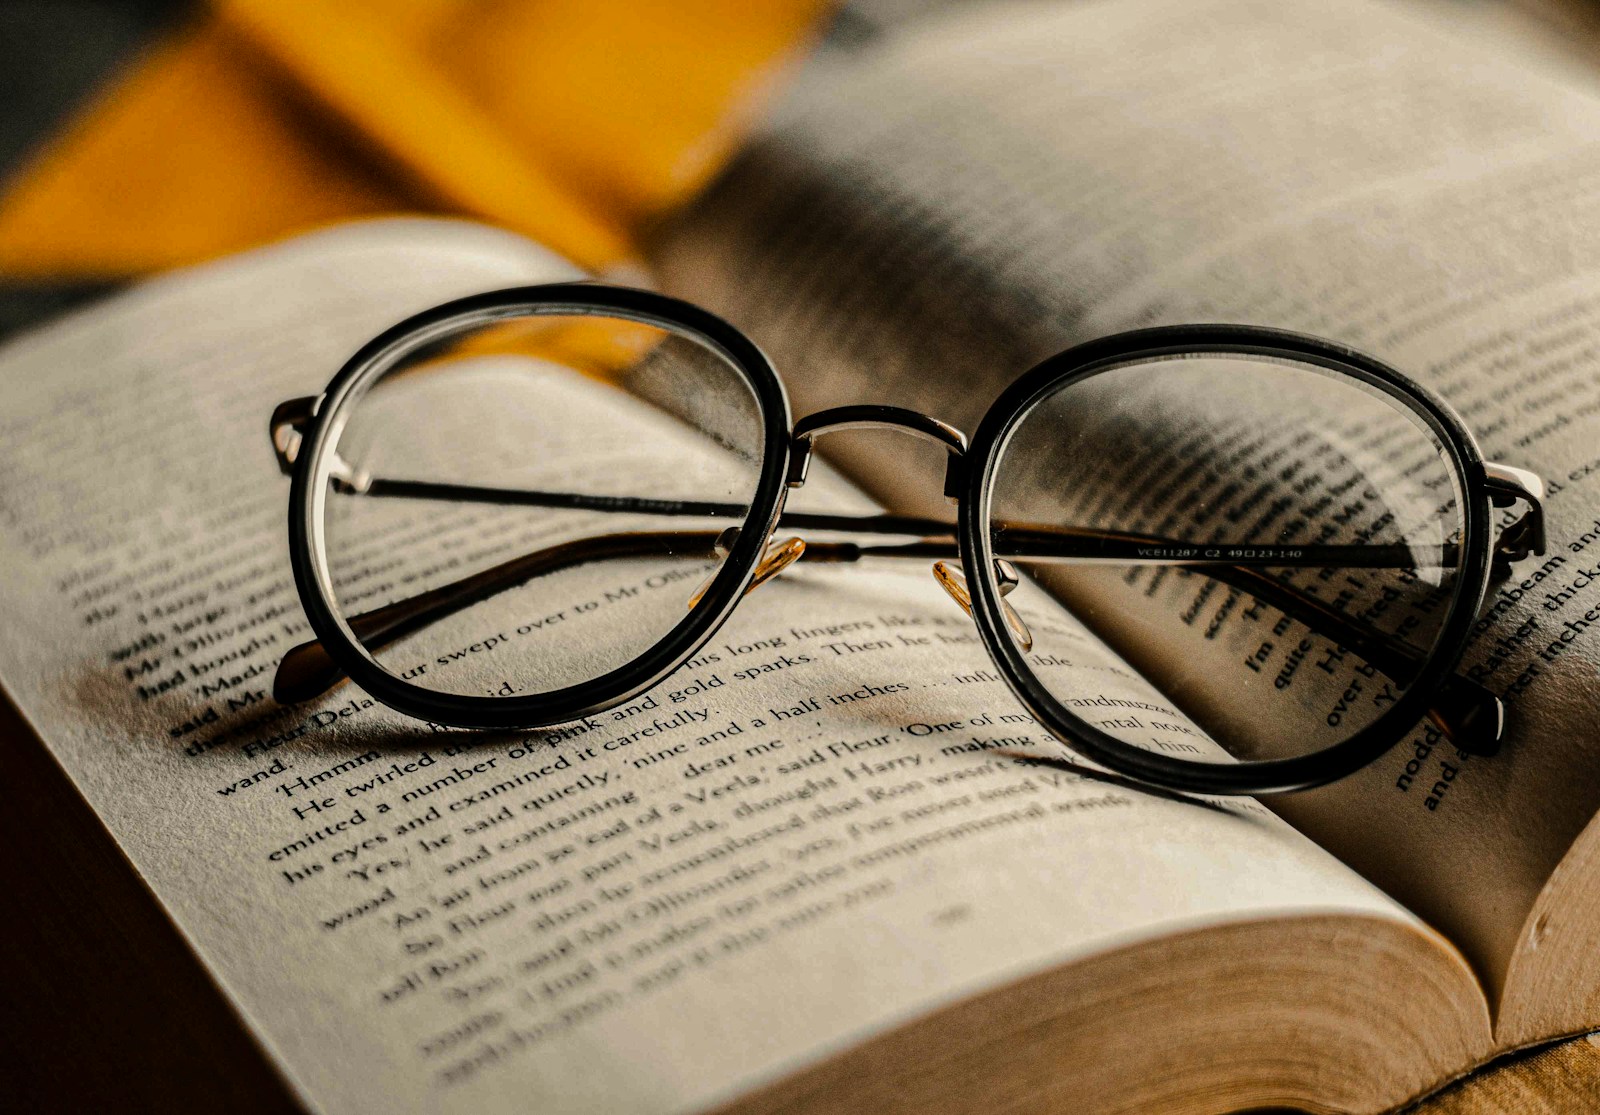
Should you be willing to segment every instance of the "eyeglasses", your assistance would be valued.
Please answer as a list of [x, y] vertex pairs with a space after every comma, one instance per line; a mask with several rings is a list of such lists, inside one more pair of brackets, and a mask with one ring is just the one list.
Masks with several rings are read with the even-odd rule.
[[[784, 390], [768, 359], [740, 332], [703, 309], [654, 293], [583, 282], [498, 291], [452, 302], [398, 323], [352, 356], [321, 396], [282, 403], [271, 418], [272, 442], [290, 485], [291, 566], [316, 640], [289, 650], [273, 689], [283, 703], [308, 700], [351, 678], [376, 699], [414, 717], [465, 728], [530, 728], [570, 723], [631, 701], [695, 658], [745, 594], [792, 567], [890, 560], [930, 562], [937, 581], [970, 615], [999, 675], [1038, 723], [1084, 758], [1142, 783], [1203, 794], [1266, 793], [1306, 788], [1348, 775], [1418, 729], [1473, 754], [1493, 754], [1504, 729], [1501, 701], [1457, 668], [1492, 576], [1544, 548], [1541, 480], [1527, 471], [1485, 461], [1459, 416], [1385, 364], [1328, 341], [1253, 326], [1201, 325], [1141, 330], [1095, 340], [1045, 360], [1001, 393], [972, 438], [924, 414], [889, 406], [841, 406], [792, 422]], [[913, 434], [941, 448], [952, 519], [881, 511], [829, 473], [829, 511], [786, 510], [786, 496], [806, 484], [818, 440], [846, 428]]]

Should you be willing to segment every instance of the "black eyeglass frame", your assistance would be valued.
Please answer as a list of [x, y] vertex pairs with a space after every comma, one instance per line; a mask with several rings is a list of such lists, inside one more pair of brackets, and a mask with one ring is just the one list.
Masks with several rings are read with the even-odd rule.
[[[1491, 578], [1491, 482], [1475, 438], [1446, 403], [1382, 362], [1334, 342], [1266, 327], [1216, 324], [1157, 327], [1099, 338], [1049, 357], [1015, 381], [990, 407], [964, 452], [959, 433], [932, 419], [893, 407], [845, 407], [793, 423], [786, 394], [772, 363], [751, 340], [728, 322], [692, 304], [654, 292], [586, 282], [503, 289], [451, 301], [408, 318], [377, 336], [349, 359], [296, 427], [299, 443], [281, 458], [292, 461], [288, 527], [292, 571], [308, 620], [330, 657], [373, 697], [410, 716], [452, 726], [482, 729], [538, 728], [570, 722], [616, 707], [651, 688], [696, 654], [724, 623], [750, 584], [781, 515], [788, 489], [803, 482], [813, 439], [821, 432], [863, 422], [936, 437], [950, 450], [945, 494], [957, 500], [956, 544], [981, 639], [1012, 692], [1042, 725], [1076, 752], [1123, 775], [1166, 788], [1206, 794], [1268, 794], [1307, 789], [1348, 776], [1392, 748], [1419, 722], [1432, 692], [1457, 666]], [[1072, 712], [1046, 689], [1008, 633], [989, 525], [993, 476], [1009, 435], [1038, 399], [1118, 364], [1201, 353], [1275, 357], [1319, 365], [1377, 389], [1424, 423], [1448, 452], [1460, 490], [1461, 552], [1454, 593], [1434, 649], [1404, 694], [1378, 718], [1335, 746], [1294, 758], [1223, 764], [1184, 762], [1122, 742]], [[369, 654], [336, 607], [323, 536], [323, 513], [336, 445], [355, 402], [407, 356], [466, 327], [535, 315], [607, 316], [659, 327], [702, 342], [742, 375], [759, 408], [764, 441], [758, 482], [743, 523], [698, 606], [641, 656], [593, 680], [536, 695], [499, 697], [453, 694], [418, 686], [389, 672]]]
[[[333, 659], [372, 696], [411, 716], [452, 726], [482, 729], [532, 728], [570, 722], [613, 708], [653, 687], [699, 650], [731, 613], [750, 582], [785, 500], [792, 424], [787, 396], [769, 360], [750, 340], [727, 322], [690, 304], [643, 290], [579, 282], [488, 292], [449, 302], [408, 318], [373, 339], [346, 362], [321, 398], [297, 452], [290, 491], [289, 540], [293, 575], [310, 624]], [[763, 456], [756, 493], [729, 553], [697, 606], [656, 644], [632, 661], [590, 681], [527, 697], [489, 697], [446, 693], [419, 686], [391, 674], [367, 653], [337, 608], [324, 544], [322, 507], [327, 495], [328, 456], [356, 399], [382, 379], [400, 359], [463, 326], [524, 317], [532, 313], [617, 317], [692, 335], [727, 360], [755, 395], [763, 427]]]
[[[1482, 453], [1467, 427], [1446, 403], [1394, 369], [1351, 348], [1311, 336], [1258, 326], [1198, 324], [1136, 330], [1095, 339], [1045, 359], [1013, 383], [990, 407], [971, 443], [968, 482], [958, 509], [958, 533], [981, 637], [1013, 692], [1033, 716], [1055, 733], [1062, 722], [1070, 723], [1070, 746], [1081, 755], [1134, 779], [1191, 792], [1223, 795], [1284, 793], [1313, 788], [1350, 775], [1394, 747], [1422, 718], [1434, 690], [1460, 661], [1489, 584], [1492, 555], [1489, 538], [1490, 498]], [[1010, 433], [1038, 400], [1115, 366], [1173, 356], [1209, 353], [1286, 358], [1327, 368], [1372, 386], [1422, 420], [1449, 454], [1461, 489], [1462, 555], [1448, 612], [1425, 665], [1394, 705], [1345, 740], [1325, 749], [1290, 758], [1225, 764], [1188, 763], [1126, 744], [1075, 714], [1047, 690], [1009, 636], [993, 577], [972, 577], [971, 569], [991, 568], [994, 556], [989, 524], [992, 479]]]

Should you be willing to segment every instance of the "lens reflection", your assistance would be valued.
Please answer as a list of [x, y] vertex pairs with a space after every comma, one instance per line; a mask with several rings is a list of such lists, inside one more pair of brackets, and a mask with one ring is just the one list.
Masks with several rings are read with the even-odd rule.
[[410, 353], [354, 403], [334, 446], [337, 455], [325, 498], [324, 539], [337, 607], [377, 662], [392, 675], [451, 694], [526, 697], [593, 680], [640, 657], [686, 620], [698, 592], [724, 561], [729, 528], [743, 527], [756, 492], [764, 450], [760, 404], [744, 374], [718, 350], [666, 327], [607, 316], [546, 314], [479, 323]]
[[[1334, 746], [1378, 720], [1410, 686], [1435, 648], [1456, 592], [1460, 569], [1461, 485], [1446, 449], [1426, 421], [1376, 386], [1322, 366], [1258, 355], [1207, 354], [1120, 364], [1046, 394], [1015, 424], [996, 462], [989, 528], [995, 551], [1022, 571], [1022, 582], [1008, 597], [1035, 632], [1025, 657], [1038, 680], [1072, 713], [1127, 745], [1184, 760], [1214, 762], [1291, 758]], [[1086, 679], [1087, 651], [1049, 618], [1064, 606], [1152, 685], [1107, 687]]]

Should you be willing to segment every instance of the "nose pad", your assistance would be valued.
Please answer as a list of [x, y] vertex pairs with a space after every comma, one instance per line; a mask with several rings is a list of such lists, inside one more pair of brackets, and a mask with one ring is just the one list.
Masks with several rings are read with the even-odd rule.
[[[996, 559], [995, 565], [997, 582], [1001, 597], [1000, 606], [1007, 623], [1024, 651], [1032, 650], [1033, 642], [1031, 632], [1018, 612], [1004, 598], [1021, 582], [1015, 567], [1003, 559]], [[964, 574], [943, 560], [933, 563], [932, 570], [934, 578], [947, 593], [970, 617], [973, 613], [971, 597]]]
[[[806, 542], [798, 537], [791, 537], [785, 540], [770, 542], [745, 591], [747, 594], [777, 575], [800, 558], [806, 550]], [[730, 551], [739, 533], [739, 528], [733, 527], [723, 532], [718, 538], [714, 547], [719, 556], [725, 558]], [[720, 570], [714, 570], [690, 597], [686, 608], [691, 611], [698, 605]]]

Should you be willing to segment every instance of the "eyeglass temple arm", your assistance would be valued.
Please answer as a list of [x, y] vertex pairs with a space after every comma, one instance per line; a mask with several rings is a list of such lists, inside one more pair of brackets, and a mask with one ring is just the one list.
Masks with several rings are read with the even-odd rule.
[[[374, 651], [473, 605], [543, 575], [590, 562], [635, 557], [659, 557], [664, 553], [714, 559], [718, 531], [664, 531], [608, 534], [550, 546], [485, 569], [461, 579], [346, 619], [349, 628], [363, 646]], [[345, 672], [327, 652], [321, 640], [312, 640], [289, 649], [280, 661], [273, 683], [273, 697], [283, 705], [316, 698], [346, 678]]]
[[[734, 504], [501, 488], [374, 478], [342, 461], [335, 461], [333, 484], [340, 490], [365, 494], [616, 512], [730, 516], [742, 520], [746, 509]], [[1531, 471], [1496, 462], [1484, 462], [1485, 485], [1496, 508], [1524, 502], [1526, 513], [1501, 530], [1494, 549], [1499, 568], [1546, 550], [1543, 479]], [[959, 431], [935, 419], [895, 407], [845, 407], [811, 416], [796, 425], [796, 443], [805, 450], [794, 455], [787, 481], [792, 488], [804, 483], [815, 436], [828, 430], [882, 424], [883, 415], [893, 412], [900, 427], [945, 445], [957, 460], [966, 443]], [[883, 515], [866, 517], [788, 513], [780, 525], [821, 530], [934, 535], [949, 527], [935, 520]], [[319, 397], [291, 398], [276, 408], [269, 422], [270, 437], [280, 470], [291, 475], [306, 427], [316, 415]], [[1374, 547], [1350, 547], [1342, 549], [1328, 548], [1296, 564], [1313, 564], [1323, 555], [1333, 564], [1350, 563], [1356, 556], [1351, 550], [1374, 551]], [[1144, 537], [1134, 543], [1143, 547], [1194, 544]], [[953, 468], [946, 473], [946, 496], [954, 498], [959, 472]], [[1371, 555], [1365, 565], [1382, 565], [1390, 559]], [[1395, 561], [1402, 566], [1416, 560], [1409, 552]], [[1089, 532], [1077, 531], [1073, 537], [1090, 537]]]
[[1547, 539], [1544, 501], [1547, 496], [1547, 488], [1542, 478], [1532, 471], [1496, 462], [1484, 462], [1485, 484], [1494, 507], [1507, 508], [1521, 501], [1525, 506], [1524, 513], [1501, 529], [1495, 544], [1495, 558], [1498, 565], [1506, 566], [1532, 555], [1545, 555], [1547, 547]]
[[[487, 568], [470, 576], [346, 619], [351, 631], [368, 651], [381, 649], [412, 633], [500, 593], [547, 574], [593, 562], [636, 557], [664, 557], [711, 561], [725, 555], [726, 531], [644, 531], [599, 535], [551, 546]], [[321, 695], [344, 680], [347, 675], [317, 639], [293, 647], [281, 658], [273, 683], [273, 698], [282, 704], [299, 703]], [[862, 557], [865, 549], [853, 543], [808, 543], [796, 560], [819, 562], [853, 562]], [[951, 557], [957, 553], [953, 539], [942, 542], [918, 543], [883, 548], [902, 556]]]
[[[346, 491], [529, 506], [689, 515], [700, 514], [744, 516], [744, 509], [733, 504], [520, 490], [463, 485], [440, 485], [412, 480], [376, 480], [340, 461], [334, 463], [334, 484]], [[1545, 481], [1535, 472], [1494, 461], [1484, 461], [1483, 476], [1493, 507], [1509, 507], [1520, 502], [1526, 506], [1523, 516], [1503, 527], [1494, 547], [1495, 562], [1502, 566], [1547, 550], [1544, 520]], [[802, 419], [795, 427], [795, 456], [790, 460], [788, 486], [803, 486], [816, 434], [856, 426], [881, 426], [888, 413], [901, 428], [949, 447], [954, 462], [966, 451], [966, 438], [946, 422], [892, 406], [844, 406]], [[308, 395], [278, 403], [267, 426], [278, 467], [286, 475], [292, 475], [305, 430], [315, 416], [320, 397]], [[813, 515], [814, 522], [800, 523], [800, 517], [785, 517], [792, 526], [813, 526], [818, 530], [869, 530], [860, 518]], [[887, 531], [903, 522], [907, 530], [892, 533], [928, 534], [925, 524], [944, 530], [946, 524], [879, 514], [873, 519]], [[958, 470], [951, 467], [943, 480], [947, 498], [957, 497]], [[854, 525], [835, 529], [821, 521], [842, 522], [849, 518]]]
[[[1147, 563], [1182, 557], [1241, 564], [1286, 567], [1401, 568], [1417, 564], [1420, 548], [1411, 546], [1209, 543], [1087, 528], [1013, 524], [1008, 530], [1031, 530], [1033, 543], [1048, 549], [1034, 556]], [[748, 507], [737, 503], [610, 495], [376, 478], [346, 466], [332, 484], [342, 492], [372, 496], [623, 513], [721, 517], [743, 520]], [[1495, 507], [1508, 507], [1521, 500], [1527, 507], [1525, 514], [1502, 529], [1495, 543], [1496, 559], [1506, 564], [1545, 552], [1544, 483], [1535, 473], [1508, 465], [1485, 464], [1486, 484]], [[950, 531], [952, 524], [934, 519], [886, 514], [862, 515], [784, 512], [779, 527], [850, 533], [935, 535]], [[1439, 548], [1437, 560], [1444, 566], [1455, 565], [1455, 547], [1448, 543]], [[1092, 553], [1079, 547], [1054, 552], [1064, 540], [1096, 546]]]
[[[1411, 568], [1430, 559], [1444, 568], [1456, 564], [1456, 547], [1448, 542], [1429, 555], [1426, 548], [1406, 545], [1336, 544], [1245, 544], [1193, 541], [1093, 528], [1001, 523], [995, 528], [1016, 546], [1002, 555], [1024, 560], [1056, 559], [1141, 564], [1194, 564], [1224, 562], [1228, 564], [1284, 567]], [[516, 506], [532, 506], [611, 513], [724, 518], [742, 521], [748, 512], [747, 505], [735, 503], [564, 492], [378, 478], [357, 473], [332, 482], [344, 494]], [[857, 515], [784, 511], [777, 528], [854, 534], [943, 536], [953, 531], [952, 523], [929, 518], [888, 514]]]

